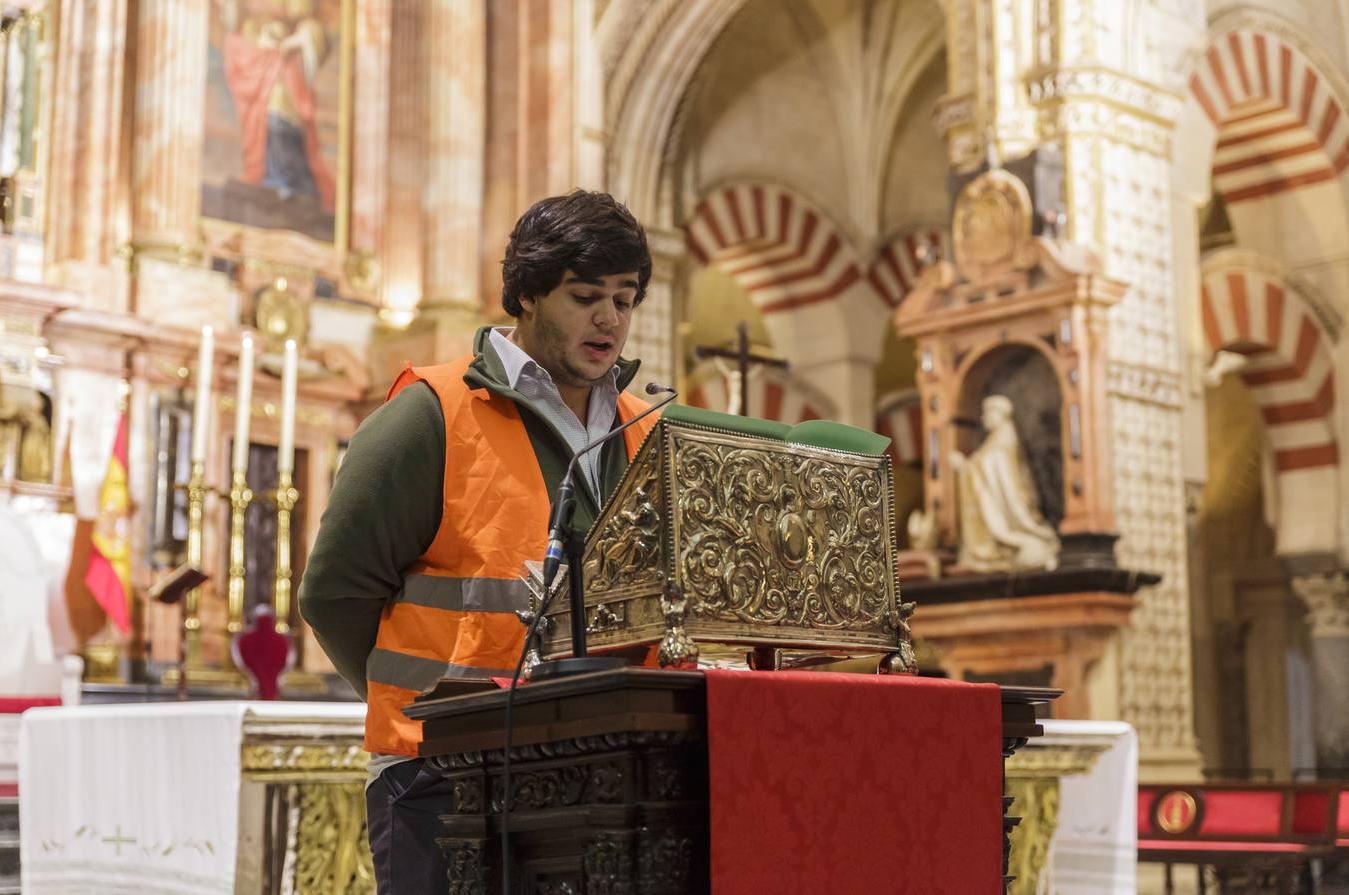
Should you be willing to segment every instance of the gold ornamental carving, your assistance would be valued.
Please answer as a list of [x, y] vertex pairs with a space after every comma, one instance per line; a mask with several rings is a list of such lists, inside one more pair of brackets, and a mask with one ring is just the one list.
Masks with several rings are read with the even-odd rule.
[[1022, 820], [1011, 832], [1011, 849], [1008, 873], [1016, 878], [1009, 889], [1009, 895], [1033, 895], [1040, 890], [1040, 877], [1048, 860], [1051, 843], [1058, 826], [1060, 803], [1060, 782], [1053, 778], [1014, 779], [1008, 778], [1006, 791], [1014, 800], [1009, 810]]
[[662, 494], [657, 466], [644, 467], [633, 489], [634, 500], [600, 526], [593, 551], [587, 559], [585, 568], [587, 592], [598, 595], [610, 592], [621, 586], [638, 587], [660, 584], [661, 514]]
[[1028, 190], [1019, 178], [1001, 169], [993, 169], [977, 177], [965, 186], [957, 199], [952, 224], [952, 237], [956, 264], [966, 279], [976, 282], [1032, 264], [1034, 260], [1032, 237], [1032, 203]]
[[369, 757], [358, 742], [333, 744], [329, 743], [283, 741], [247, 743], [242, 747], [241, 759], [242, 771], [253, 778], [285, 778], [316, 781], [340, 777], [350, 779], [364, 779]]
[[677, 558], [677, 573], [687, 595], [696, 598], [691, 613], [730, 622], [773, 625], [786, 624], [816, 629], [887, 629], [891, 604], [886, 585], [892, 578], [883, 533], [889, 488], [876, 469], [842, 468], [828, 460], [765, 451], [735, 443], [674, 438], [674, 473], [681, 484], [674, 510], [675, 527], [691, 532]]
[[283, 276], [277, 278], [259, 292], [255, 313], [255, 322], [259, 331], [275, 350], [291, 339], [301, 345], [305, 343], [308, 327], [307, 312], [303, 298], [291, 288], [289, 280]]
[[[913, 666], [907, 618], [913, 607], [900, 601], [892, 514], [893, 490], [889, 455], [857, 453], [744, 433], [703, 420], [687, 420], [669, 410], [636, 457], [592, 529], [583, 562], [590, 644], [596, 650], [659, 645], [670, 663], [681, 664], [695, 656], [698, 644], [735, 644], [778, 648], [829, 649], [849, 653], [898, 652], [900, 667]], [[554, 623], [539, 647], [544, 656], [560, 654], [569, 647], [570, 608], [556, 600], [546, 613]]]
[[295, 847], [295, 871], [293, 892], [297, 895], [331, 895], [336, 892], [345, 895], [364, 895], [375, 892], [373, 865], [366, 829], [364, 783], [342, 784], [304, 784], [297, 786], [299, 810]]
[[1072, 745], [1042, 744], [1036, 743], [1020, 750], [1006, 761], [1006, 770], [1009, 777], [1030, 778], [1077, 776], [1090, 773], [1097, 761], [1111, 747], [1104, 743], [1076, 744]]

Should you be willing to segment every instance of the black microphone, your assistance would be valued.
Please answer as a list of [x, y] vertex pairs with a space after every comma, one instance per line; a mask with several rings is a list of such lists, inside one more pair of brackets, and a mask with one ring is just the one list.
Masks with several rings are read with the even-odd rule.
[[602, 445], [646, 416], [662, 408], [677, 397], [677, 391], [671, 386], [650, 382], [644, 387], [648, 395], [667, 393], [665, 397], [628, 421], [586, 444], [574, 454], [565, 472], [554, 504], [549, 526], [549, 537], [542, 569], [543, 593], [546, 599], [564, 554], [564, 533], [575, 507], [573, 480], [574, 469], [580, 457]]

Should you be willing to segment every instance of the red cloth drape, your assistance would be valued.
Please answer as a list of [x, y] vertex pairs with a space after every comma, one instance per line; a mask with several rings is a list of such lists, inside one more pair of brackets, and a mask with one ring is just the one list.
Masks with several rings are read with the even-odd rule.
[[795, 672], [707, 671], [712, 890], [715, 895], [810, 893], [901, 893], [909, 895], [990, 895], [1001, 892], [1001, 707], [997, 685], [909, 677]]

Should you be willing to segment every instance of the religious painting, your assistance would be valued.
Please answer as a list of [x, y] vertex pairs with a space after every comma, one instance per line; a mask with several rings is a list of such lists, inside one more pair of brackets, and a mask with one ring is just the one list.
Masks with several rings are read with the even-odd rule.
[[344, 72], [345, 0], [211, 0], [203, 155], [202, 214], [206, 218], [263, 230], [289, 230], [324, 244], [336, 243], [342, 221], [344, 150], [346, 140]]

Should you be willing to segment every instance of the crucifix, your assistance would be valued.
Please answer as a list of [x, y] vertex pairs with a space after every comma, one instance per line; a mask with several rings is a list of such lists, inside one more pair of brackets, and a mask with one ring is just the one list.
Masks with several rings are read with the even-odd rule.
[[695, 346], [695, 356], [700, 360], [708, 358], [725, 358], [734, 360], [739, 377], [740, 399], [738, 411], [740, 415], [748, 415], [749, 391], [748, 375], [752, 364], [786, 370], [790, 367], [787, 361], [762, 355], [751, 353], [748, 332], [748, 325], [742, 321], [737, 326], [736, 348], [732, 349], [704, 346]]

